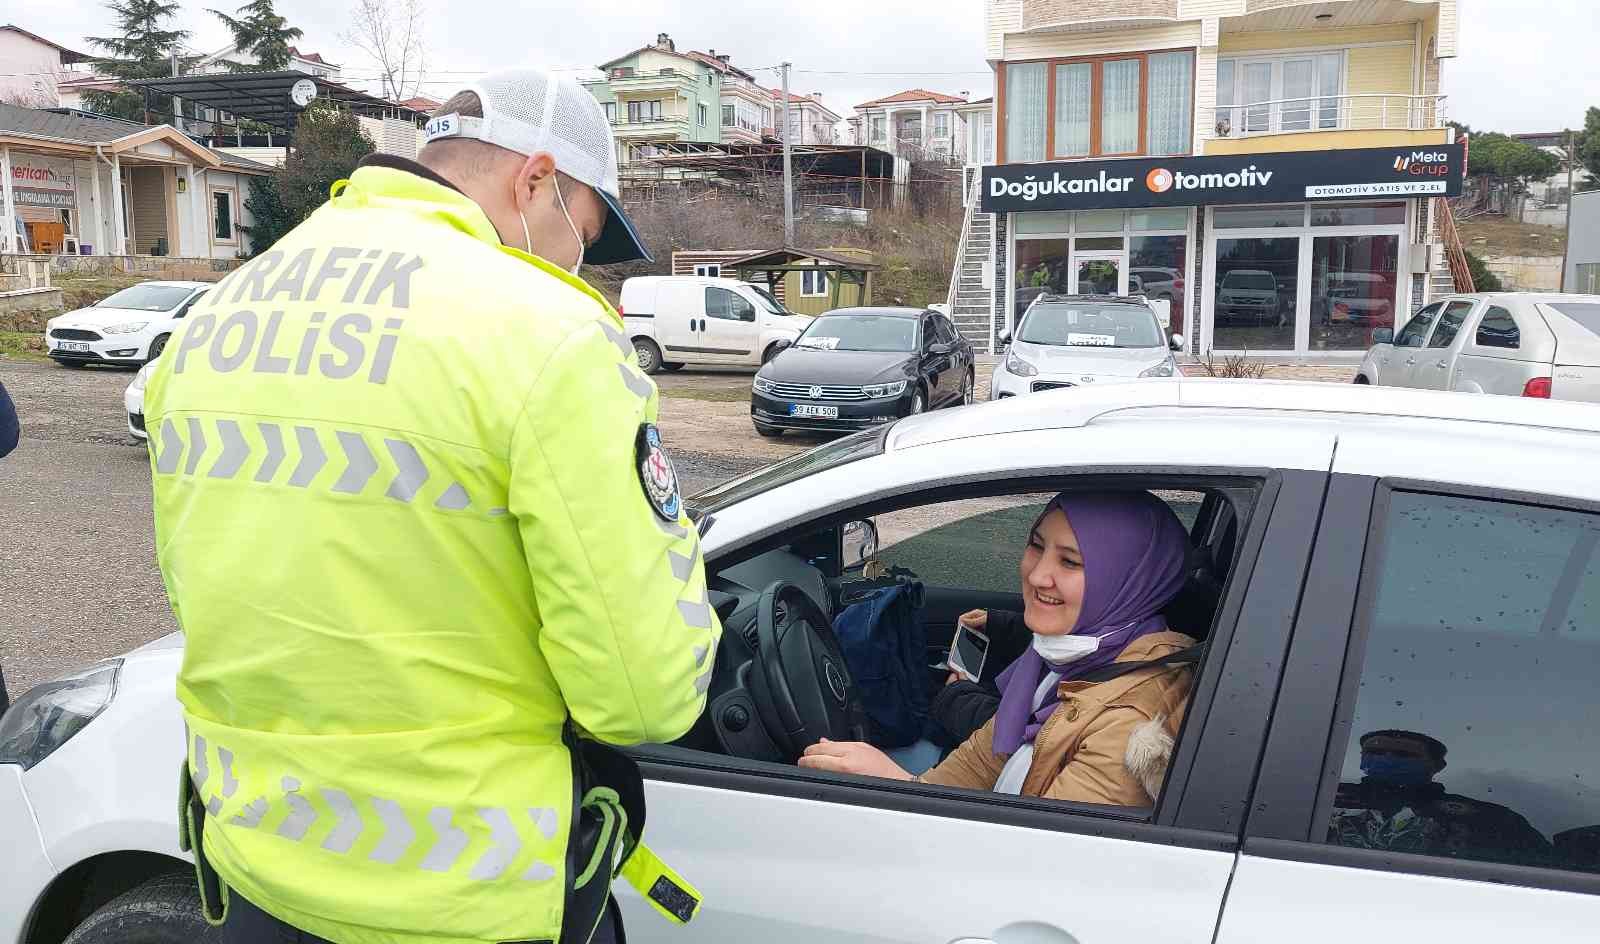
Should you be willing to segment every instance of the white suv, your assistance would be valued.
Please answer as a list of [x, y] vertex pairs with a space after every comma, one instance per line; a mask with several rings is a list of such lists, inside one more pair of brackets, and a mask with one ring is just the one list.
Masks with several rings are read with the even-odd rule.
[[[726, 623], [704, 720], [679, 743], [634, 749], [648, 782], [650, 845], [706, 895], [690, 931], [675, 931], [621, 887], [630, 938], [642, 941], [1135, 943], [1144, 944], [1401, 944], [1407, 942], [1589, 944], [1600, 918], [1600, 578], [1600, 412], [1586, 405], [1333, 385], [1172, 380], [1055, 392], [915, 417], [836, 441], [696, 496], [689, 505], [701, 528], [711, 597]], [[793, 764], [799, 742], [854, 735], [863, 681], [763, 645], [781, 618], [798, 642], [827, 647], [831, 615], [859, 584], [865, 558], [913, 572], [924, 588], [918, 620], [936, 647], [969, 607], [1019, 609], [1017, 558], [1046, 496], [1062, 489], [1147, 489], [1171, 504], [1190, 532], [1188, 583], [1165, 617], [1206, 646], [1166, 773], [1144, 808], [1087, 805], [809, 771]], [[183, 646], [177, 635], [22, 696], [0, 722], [0, 942], [102, 942], [215, 941], [197, 914], [174, 819], [185, 737], [173, 688]], [[312, 841], [343, 820], [318, 804]], [[259, 827], [273, 831], [290, 810], [275, 799]], [[822, 616], [797, 625], [779, 608]]]

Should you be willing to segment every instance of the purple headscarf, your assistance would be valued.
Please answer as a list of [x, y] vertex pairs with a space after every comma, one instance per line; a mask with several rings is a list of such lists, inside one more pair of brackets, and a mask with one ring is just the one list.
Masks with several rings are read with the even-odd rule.
[[[1058, 507], [1064, 512], [1077, 538], [1085, 568], [1083, 602], [1073, 634], [1100, 638], [1099, 649], [1086, 657], [1057, 668], [1065, 682], [1113, 664], [1132, 640], [1166, 628], [1159, 611], [1183, 588], [1188, 542], [1186, 530], [1166, 504], [1147, 492], [1091, 493], [1062, 493], [1047, 504], [1038, 521]], [[996, 679], [1003, 696], [995, 717], [993, 749], [997, 755], [1010, 755], [1034, 738], [1059, 701], [1059, 686], [1053, 686], [1038, 709], [1031, 708], [1037, 689], [1051, 666], [1031, 647]]]

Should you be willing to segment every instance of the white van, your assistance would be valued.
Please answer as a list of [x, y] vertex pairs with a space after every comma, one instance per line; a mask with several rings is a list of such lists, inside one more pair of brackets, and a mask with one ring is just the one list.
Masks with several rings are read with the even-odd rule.
[[652, 374], [661, 369], [675, 370], [687, 364], [758, 367], [796, 339], [812, 319], [788, 311], [763, 287], [732, 279], [691, 276], [653, 276], [629, 278], [623, 283], [620, 308], [641, 369]]

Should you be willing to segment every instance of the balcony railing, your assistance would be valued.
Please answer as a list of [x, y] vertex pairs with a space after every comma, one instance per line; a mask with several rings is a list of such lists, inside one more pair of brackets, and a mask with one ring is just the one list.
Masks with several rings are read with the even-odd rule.
[[1337, 96], [1317, 96], [1216, 107], [1215, 112], [1215, 135], [1219, 138], [1236, 138], [1275, 134], [1345, 130], [1430, 130], [1444, 127], [1446, 118], [1446, 96], [1372, 93]]

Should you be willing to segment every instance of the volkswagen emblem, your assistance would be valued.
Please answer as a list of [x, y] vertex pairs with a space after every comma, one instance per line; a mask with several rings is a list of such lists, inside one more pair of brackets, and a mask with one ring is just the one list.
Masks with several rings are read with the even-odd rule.
[[847, 687], [844, 677], [832, 659], [824, 658], [823, 663], [823, 673], [826, 682], [837, 702], [841, 705], [847, 705]]
[[816, 400], [821, 399], [823, 392], [821, 386], [812, 386], [809, 391], [809, 395], [811, 399]]

